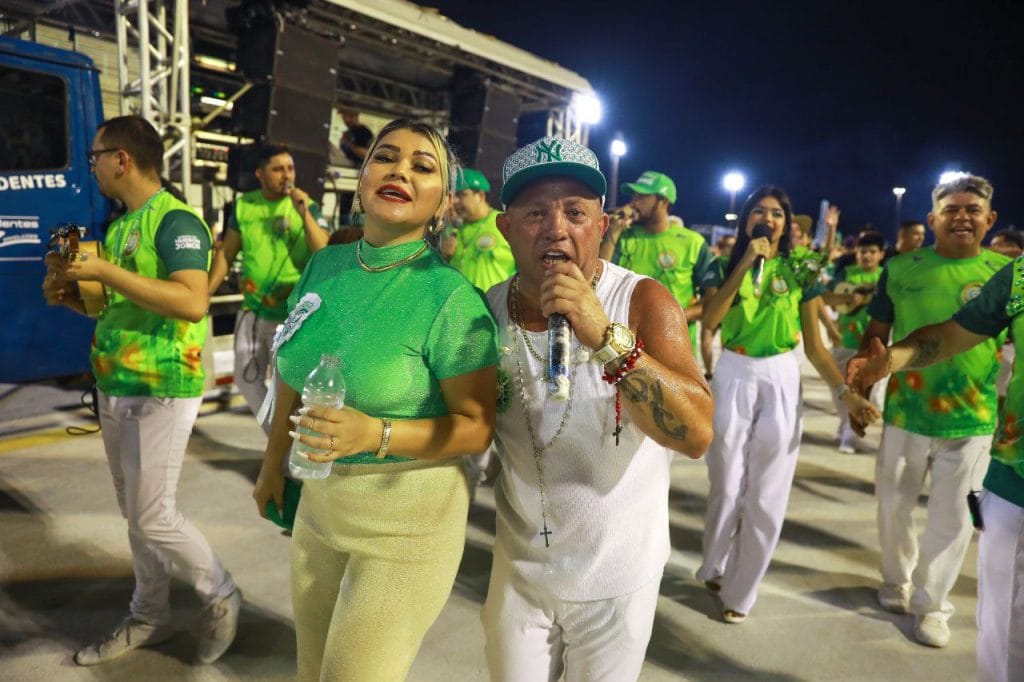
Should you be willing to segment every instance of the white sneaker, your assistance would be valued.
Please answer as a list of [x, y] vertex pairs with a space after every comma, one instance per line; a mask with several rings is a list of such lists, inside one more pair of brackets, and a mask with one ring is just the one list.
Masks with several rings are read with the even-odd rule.
[[722, 613], [723, 622], [730, 624], [739, 624], [744, 622], [748, 615], [731, 609], [725, 609]]
[[949, 643], [950, 637], [950, 630], [945, 618], [935, 614], [929, 613], [922, 616], [917, 616], [914, 634], [917, 641], [922, 644], [927, 646], [939, 648], [945, 647]]
[[158, 644], [168, 640], [175, 634], [167, 625], [157, 626], [140, 621], [128, 616], [117, 626], [113, 632], [98, 641], [79, 650], [74, 657], [76, 663], [83, 666], [90, 666], [116, 659], [134, 649]]
[[838, 445], [837, 451], [841, 453], [846, 454], [856, 454], [856, 449], [851, 443], [843, 442]]
[[197, 659], [204, 664], [212, 663], [221, 657], [231, 645], [236, 635], [238, 618], [242, 602], [241, 591], [236, 587], [233, 592], [205, 609], [202, 616], [200, 638], [197, 655]]
[[909, 588], [905, 585], [901, 585], [885, 583], [878, 589], [878, 600], [880, 605], [886, 610], [893, 613], [902, 614], [907, 613], [909, 608]]

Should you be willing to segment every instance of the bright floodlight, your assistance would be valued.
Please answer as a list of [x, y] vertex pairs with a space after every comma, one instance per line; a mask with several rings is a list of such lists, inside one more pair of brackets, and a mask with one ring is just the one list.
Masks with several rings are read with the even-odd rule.
[[616, 157], [620, 157], [624, 156], [627, 152], [627, 147], [623, 140], [616, 138], [611, 143], [611, 149], [610, 149], [612, 156]]
[[724, 216], [727, 221], [734, 221], [738, 219], [738, 215], [734, 212], [729, 212], [724, 214]]
[[600, 101], [594, 94], [574, 93], [572, 97], [571, 105], [575, 110], [579, 118], [583, 123], [590, 124], [596, 124], [602, 119], [602, 106]]
[[722, 183], [724, 188], [728, 191], [733, 193], [738, 192], [744, 188], [746, 181], [745, 176], [741, 173], [734, 171], [725, 174]]
[[902, 197], [907, 191], [905, 187], [896, 186], [892, 188], [893, 194], [898, 198]]
[[940, 185], [943, 185], [954, 181], [961, 177], [968, 175], [968, 173], [961, 171], [945, 171], [940, 176], [938, 181]]

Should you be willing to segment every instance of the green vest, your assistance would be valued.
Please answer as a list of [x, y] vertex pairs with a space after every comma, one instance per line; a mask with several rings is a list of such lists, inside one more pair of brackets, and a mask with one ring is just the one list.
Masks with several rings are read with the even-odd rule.
[[[885, 423], [929, 437], [952, 439], [989, 434], [993, 432], [997, 412], [995, 382], [999, 366], [996, 354], [1002, 342], [1001, 334], [953, 357], [925, 368], [893, 373], [888, 384], [884, 415]], [[887, 261], [886, 292], [893, 306], [892, 338], [894, 342], [901, 340], [918, 328], [947, 320], [969, 300], [978, 295], [983, 285], [1010, 260], [1006, 257], [986, 250], [973, 258], [953, 259], [940, 256], [931, 247], [898, 256]]]
[[813, 252], [808, 251], [791, 254], [787, 257], [780, 255], [765, 261], [762, 275], [761, 292], [759, 296], [755, 294], [750, 271], [745, 273], [734, 302], [722, 321], [721, 334], [723, 348], [739, 354], [755, 357], [771, 357], [791, 350], [797, 346], [801, 338], [800, 306], [818, 285], [817, 278], [822, 266], [822, 258]]
[[449, 263], [458, 270], [475, 286], [484, 292], [494, 285], [507, 279], [516, 272], [514, 258], [510, 247], [496, 225], [496, 221], [499, 211], [493, 210], [480, 221], [465, 223], [458, 229], [456, 249]]
[[[840, 314], [837, 323], [841, 336], [841, 347], [848, 349], [859, 349], [861, 340], [870, 318], [867, 303], [853, 312]], [[872, 271], [868, 272], [863, 270], [856, 264], [845, 267], [843, 280], [855, 286], [861, 286], [876, 285], [882, 273], [882, 267], [878, 266]]]
[[1014, 264], [1010, 298], [1006, 306], [1007, 316], [1011, 318], [1010, 327], [1016, 351], [1013, 366], [1013, 370], [992, 448], [992, 458], [1013, 469], [1017, 476], [1024, 478], [1024, 416], [1024, 256], [1017, 258]]
[[[207, 317], [197, 323], [160, 316], [141, 307], [108, 288], [107, 304], [98, 318], [90, 357], [98, 389], [112, 396], [149, 396], [175, 398], [195, 397], [202, 395], [204, 378], [201, 355], [207, 334]], [[141, 208], [118, 219], [108, 229], [105, 241], [106, 258], [124, 269], [147, 278], [167, 280], [168, 274], [155, 249], [156, 234], [166, 214], [181, 209], [196, 215], [189, 207], [161, 189]]]
[[235, 204], [235, 218], [242, 240], [243, 273], [242, 292], [244, 297], [243, 307], [254, 312], [258, 318], [274, 321], [283, 321], [288, 314], [287, 299], [311, 256], [306, 239], [303, 219], [295, 209], [289, 196], [272, 202], [266, 199], [258, 189], [239, 196]]

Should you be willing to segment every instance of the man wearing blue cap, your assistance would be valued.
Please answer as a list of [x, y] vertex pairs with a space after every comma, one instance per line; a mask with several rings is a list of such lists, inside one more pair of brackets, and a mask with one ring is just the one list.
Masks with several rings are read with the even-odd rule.
[[[483, 616], [488, 664], [492, 680], [584, 679], [613, 682], [637, 680], [645, 656], [664, 566], [670, 551], [668, 516], [669, 467], [674, 450], [697, 459], [710, 444], [712, 399], [685, 338], [683, 313], [668, 290], [655, 281], [599, 259], [599, 246], [609, 221], [602, 208], [606, 182], [593, 151], [574, 141], [548, 137], [521, 148], [504, 162], [501, 200], [506, 208], [496, 221], [511, 247], [519, 274], [489, 290], [488, 299], [502, 333], [501, 387], [494, 444], [503, 468], [495, 490], [497, 517], [493, 569]], [[561, 401], [548, 396], [547, 320], [557, 312], [567, 318], [574, 333], [568, 353], [569, 396]]]
[[677, 197], [676, 185], [667, 175], [654, 171], [646, 171], [635, 182], [622, 185], [622, 192], [632, 192], [632, 198], [627, 210], [616, 213], [603, 242], [601, 256], [640, 274], [652, 277], [669, 289], [684, 310], [693, 346], [697, 344], [696, 323], [702, 314], [702, 305], [699, 301], [699, 286], [708, 268], [714, 265], [714, 257], [703, 237], [698, 233], [679, 224], [671, 224], [669, 212]]
[[460, 271], [475, 286], [485, 292], [493, 285], [506, 279], [515, 272], [515, 264], [509, 245], [496, 226], [495, 220], [499, 213], [489, 205], [486, 192], [490, 191], [490, 185], [486, 177], [479, 170], [464, 168], [457, 178], [453, 206], [454, 211], [463, 221], [455, 239], [455, 249], [450, 261], [451, 265]]

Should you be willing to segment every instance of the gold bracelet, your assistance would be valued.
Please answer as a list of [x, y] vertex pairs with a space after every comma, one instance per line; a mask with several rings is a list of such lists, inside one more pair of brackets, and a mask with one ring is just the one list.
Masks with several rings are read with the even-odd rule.
[[392, 428], [392, 423], [390, 419], [386, 418], [381, 418], [382, 426], [382, 431], [380, 445], [376, 453], [376, 456], [379, 460], [387, 456]]

